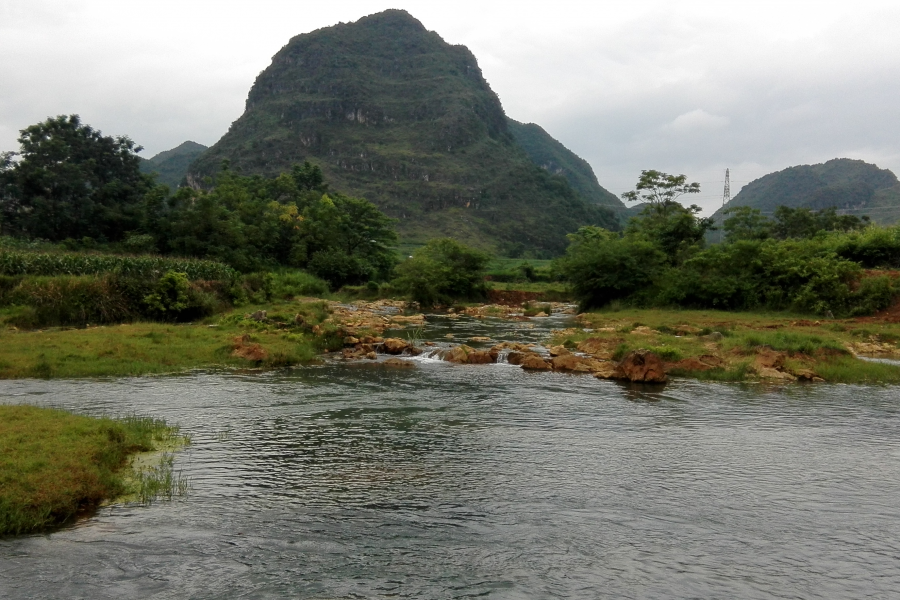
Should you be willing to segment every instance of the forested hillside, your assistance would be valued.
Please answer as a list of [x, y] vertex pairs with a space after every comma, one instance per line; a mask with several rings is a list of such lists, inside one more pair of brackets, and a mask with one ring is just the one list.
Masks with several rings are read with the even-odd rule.
[[538, 125], [533, 123], [524, 124], [508, 118], [508, 127], [516, 141], [526, 152], [533, 162], [549, 172], [565, 177], [571, 186], [577, 190], [583, 198], [591, 202], [618, 210], [624, 210], [625, 206], [618, 197], [601, 186], [590, 164], [567, 148]]
[[[900, 220], [900, 183], [894, 173], [863, 161], [843, 158], [831, 160], [823, 164], [794, 166], [762, 177], [746, 185], [724, 209], [745, 206], [758, 209], [764, 214], [771, 215], [780, 206], [818, 210], [833, 208], [854, 216], [868, 215], [874, 222], [889, 224]], [[719, 209], [714, 217], [721, 223], [723, 209]]]
[[474, 56], [467, 48], [448, 44], [403, 10], [390, 10], [347, 24], [340, 24], [295, 37], [275, 55], [270, 66], [259, 75], [248, 96], [245, 112], [221, 139], [191, 166], [191, 177], [214, 176], [225, 158], [241, 174], [277, 175], [306, 160], [318, 165], [335, 188], [369, 199], [390, 216], [398, 219], [398, 230], [404, 240], [419, 241], [445, 235], [509, 253], [558, 254], [566, 245], [565, 235], [588, 223], [618, 228], [615, 211], [595, 204], [604, 192], [580, 166], [568, 170], [584, 181], [575, 190], [566, 177], [538, 167], [515, 139], [498, 98], [483, 77]]
[[172, 149], [161, 152], [149, 159], [141, 161], [140, 166], [143, 173], [157, 173], [157, 182], [167, 185], [173, 190], [177, 188], [187, 172], [190, 165], [208, 147], [192, 141], [187, 141]]

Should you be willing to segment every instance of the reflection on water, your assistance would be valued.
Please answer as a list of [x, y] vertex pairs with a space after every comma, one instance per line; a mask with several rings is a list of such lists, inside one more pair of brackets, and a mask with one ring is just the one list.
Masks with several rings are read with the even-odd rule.
[[[896, 391], [888, 387], [727, 385], [680, 381], [665, 387], [629, 386], [584, 376], [525, 372], [508, 364], [464, 366], [419, 359], [416, 370], [366, 369], [342, 363], [258, 375], [213, 374], [87, 382], [19, 381], [0, 383], [0, 400], [66, 407], [93, 414], [140, 412], [180, 422], [194, 443], [177, 461], [194, 483], [191, 498], [171, 504], [108, 507], [80, 525], [50, 534], [0, 540], [0, 596], [14, 598], [455, 598], [836, 597], [891, 597], [900, 586], [900, 450]], [[478, 335], [521, 339], [514, 322], [435, 319], [426, 334], [437, 341], [452, 329], [455, 341]], [[535, 341], [562, 320], [522, 330]]]

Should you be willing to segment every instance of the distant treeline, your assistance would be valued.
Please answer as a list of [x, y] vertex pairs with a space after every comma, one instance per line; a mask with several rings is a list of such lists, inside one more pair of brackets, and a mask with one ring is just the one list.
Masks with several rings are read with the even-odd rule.
[[675, 203], [649, 206], [620, 234], [588, 226], [571, 235], [567, 254], [556, 262], [555, 269], [571, 284], [584, 308], [606, 306], [616, 302], [640, 306], [662, 306], [696, 308], [793, 310], [833, 316], [867, 314], [888, 307], [899, 288], [888, 274], [866, 273], [865, 269], [900, 268], [900, 227], [885, 228], [869, 225], [867, 219], [837, 215], [833, 209], [816, 212], [805, 209], [778, 208], [772, 221], [762, 216], [760, 211], [741, 206], [724, 224], [724, 243], [707, 246], [703, 238], [713, 225], [711, 219], [699, 218], [696, 211]]
[[167, 186], [156, 185], [152, 177], [141, 173], [137, 148], [129, 138], [103, 136], [74, 115], [52, 118], [22, 131], [20, 153], [5, 153], [0, 159], [0, 226], [4, 235], [59, 243], [72, 250], [99, 249], [136, 253], [156, 253], [220, 261], [239, 271], [249, 272], [282, 266], [302, 268], [326, 278], [333, 286], [387, 279], [394, 265], [395, 254], [389, 247], [397, 241], [392, 222], [370, 202], [329, 190], [318, 167], [306, 163], [276, 178], [243, 177], [229, 170], [227, 161], [216, 176], [204, 182], [203, 190], [184, 186], [172, 194]]

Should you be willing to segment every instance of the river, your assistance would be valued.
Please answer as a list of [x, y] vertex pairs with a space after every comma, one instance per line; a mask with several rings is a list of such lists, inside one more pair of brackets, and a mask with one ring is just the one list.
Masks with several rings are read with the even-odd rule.
[[[0, 382], [0, 402], [61, 407], [88, 414], [144, 413], [179, 423], [194, 441], [175, 463], [193, 482], [189, 498], [149, 506], [117, 505], [102, 508], [95, 516], [53, 533], [0, 539], [0, 598], [312, 598], [889, 598], [900, 591], [900, 395], [895, 388], [821, 384], [779, 386], [722, 384], [677, 380], [662, 388], [634, 386], [577, 375], [525, 372], [511, 365], [455, 365], [419, 357], [416, 369], [389, 369], [367, 364], [339, 362], [269, 373], [200, 372], [177, 376], [77, 381], [20, 380]], [[556, 317], [523, 324], [496, 320], [432, 318], [424, 339], [488, 335], [496, 339], [537, 340], [565, 322]]]

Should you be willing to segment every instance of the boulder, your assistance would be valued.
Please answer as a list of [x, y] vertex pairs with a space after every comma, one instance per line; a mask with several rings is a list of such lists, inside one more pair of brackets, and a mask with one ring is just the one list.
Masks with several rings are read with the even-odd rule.
[[343, 343], [347, 346], [352, 346], [360, 343], [359, 339], [355, 337], [351, 336], [347, 336], [346, 338], [345, 336]]
[[396, 355], [400, 354], [409, 347], [409, 343], [406, 341], [399, 338], [385, 338], [381, 344], [382, 350], [386, 353]]
[[581, 341], [576, 347], [579, 352], [592, 355], [598, 358], [605, 359], [609, 359], [612, 354], [612, 349], [622, 340], [592, 337]]
[[767, 348], [759, 348], [754, 359], [754, 365], [759, 369], [765, 368], [772, 369], [781, 369], [784, 365], [786, 354], [782, 352], [778, 352]]
[[724, 335], [720, 332], [714, 331], [709, 334], [701, 336], [698, 338], [707, 341], [718, 342], [724, 339]]
[[773, 368], [763, 367], [757, 367], [756, 372], [761, 378], [782, 381], [795, 381], [796, 379], [793, 375]]
[[492, 363], [496, 360], [489, 351], [478, 351], [466, 345], [459, 345], [448, 350], [444, 356], [444, 360], [450, 362], [458, 364], [485, 364]]
[[549, 347], [548, 350], [551, 357], [562, 356], [569, 355], [570, 353], [568, 349], [561, 345], [557, 346]]
[[550, 362], [554, 371], [558, 371], [578, 373], [592, 373], [601, 369], [602, 363], [596, 359], [569, 354], [565, 354], [551, 358]]
[[667, 381], [663, 362], [657, 354], [644, 349], [640, 349], [628, 353], [619, 364], [617, 368], [616, 379], [626, 379], [633, 382], [663, 383]]
[[791, 372], [798, 380], [807, 381], [824, 381], [824, 379], [820, 377], [813, 371], [810, 369], [799, 368], [795, 369], [792, 369]]
[[521, 365], [525, 358], [529, 356], [536, 356], [540, 358], [540, 355], [534, 352], [530, 351], [520, 351], [511, 351], [507, 356], [507, 363], [514, 365]]
[[539, 354], [534, 353], [524, 355], [521, 362], [519, 363], [523, 369], [530, 370], [551, 370], [552, 366], [544, 359]]
[[386, 367], [399, 368], [411, 368], [415, 367], [415, 363], [411, 361], [397, 358], [389, 358], [380, 364]]
[[594, 376], [601, 379], [616, 379], [619, 372], [618, 368], [618, 364], [612, 361], [599, 361], [599, 366], [593, 373]]
[[496, 358], [488, 351], [477, 351], [470, 352], [467, 357], [467, 364], [488, 364], [496, 362]]
[[467, 362], [468, 353], [474, 351], [470, 346], [460, 345], [450, 348], [444, 355], [443, 360], [453, 363], [464, 364]]

